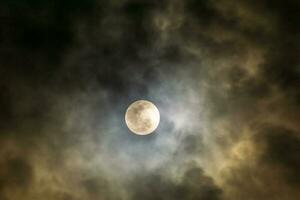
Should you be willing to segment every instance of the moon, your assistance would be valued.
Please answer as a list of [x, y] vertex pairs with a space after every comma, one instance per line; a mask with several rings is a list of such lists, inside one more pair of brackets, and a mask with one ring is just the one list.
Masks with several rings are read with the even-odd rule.
[[126, 124], [129, 129], [129, 130], [138, 135], [147, 135], [155, 131], [159, 124], [160, 120], [160, 114], [158, 109], [152, 102], [145, 100], [138, 100], [129, 105], [128, 109], [126, 110], [125, 119]]

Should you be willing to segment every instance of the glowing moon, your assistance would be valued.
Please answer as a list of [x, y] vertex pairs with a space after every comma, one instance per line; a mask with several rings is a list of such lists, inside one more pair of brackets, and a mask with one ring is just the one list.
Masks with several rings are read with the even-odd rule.
[[125, 115], [125, 121], [127, 125], [128, 128], [134, 133], [140, 135], [146, 135], [151, 133], [157, 129], [160, 119], [160, 115], [159, 111], [155, 105], [149, 101], [143, 100], [139, 100], [134, 102], [128, 107], [128, 108]]

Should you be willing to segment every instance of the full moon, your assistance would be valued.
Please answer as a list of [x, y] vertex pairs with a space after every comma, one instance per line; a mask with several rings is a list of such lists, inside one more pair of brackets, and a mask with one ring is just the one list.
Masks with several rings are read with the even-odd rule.
[[125, 115], [125, 121], [129, 130], [138, 135], [147, 135], [155, 131], [158, 126], [160, 119], [160, 115], [159, 111], [155, 105], [151, 102], [146, 100], [140, 100], [133, 102], [128, 108]]

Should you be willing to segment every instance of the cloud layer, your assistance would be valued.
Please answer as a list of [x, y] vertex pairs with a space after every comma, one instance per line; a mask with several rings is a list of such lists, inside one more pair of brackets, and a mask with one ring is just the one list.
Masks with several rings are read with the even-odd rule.
[[[299, 199], [300, 173], [299, 102], [300, 32], [298, 24], [300, 4], [294, 0], [280, 1], [195, 0], [179, 1], [114, 0], [108, 1], [93, 0], [81, 1], [7, 1], [1, 2], [0, 56], [0, 200], [28, 199], [63, 200], [114, 199], [159, 199], [256, 200], [271, 199], [290, 200]], [[129, 132], [124, 122], [124, 114], [129, 104], [136, 99], [146, 99], [155, 103], [161, 114], [161, 121], [156, 133], [139, 138]]]

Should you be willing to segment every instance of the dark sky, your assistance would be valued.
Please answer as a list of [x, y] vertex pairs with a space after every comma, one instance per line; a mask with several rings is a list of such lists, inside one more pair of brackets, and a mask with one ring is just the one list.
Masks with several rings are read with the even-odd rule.
[[[102, 0], [1, 0], [0, 5], [0, 200], [7, 200], [186, 200], [300, 200], [300, 1], [294, 0]], [[129, 103], [139, 99], [147, 99], [156, 104], [161, 114], [160, 124], [155, 133], [142, 137], [131, 134], [124, 123], [124, 115]]]

